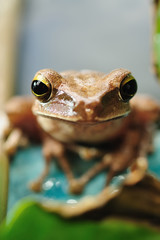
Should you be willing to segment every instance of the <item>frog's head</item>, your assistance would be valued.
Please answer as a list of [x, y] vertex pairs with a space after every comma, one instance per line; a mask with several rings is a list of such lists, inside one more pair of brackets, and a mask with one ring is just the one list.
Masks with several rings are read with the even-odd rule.
[[74, 122], [85, 122], [90, 123], [107, 121], [113, 119], [125, 116], [130, 112], [129, 100], [134, 96], [137, 90], [137, 85], [136, 81], [129, 71], [124, 69], [117, 69], [108, 74], [84, 70], [80, 72], [72, 71], [62, 72], [60, 74], [50, 69], [44, 69], [37, 72], [32, 82], [31, 88], [33, 93], [37, 99], [33, 108], [33, 112], [38, 115], [51, 118], [61, 119]]

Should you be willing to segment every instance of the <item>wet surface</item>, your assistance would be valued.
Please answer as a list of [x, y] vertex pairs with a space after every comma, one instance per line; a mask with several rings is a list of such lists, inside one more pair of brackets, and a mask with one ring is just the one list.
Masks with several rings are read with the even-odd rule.
[[[19, 200], [25, 197], [31, 197], [40, 200], [44, 199], [44, 198], [56, 200], [70, 204], [75, 203], [86, 196], [91, 195], [93, 196], [101, 192], [105, 185], [106, 181], [107, 173], [103, 172], [98, 175], [89, 182], [85, 188], [82, 194], [78, 195], [74, 195], [69, 193], [68, 188], [68, 183], [66, 177], [62, 171], [59, 167], [56, 161], [53, 160], [49, 175], [48, 176], [43, 184], [43, 189], [41, 193], [34, 193], [29, 190], [28, 184], [38, 176], [41, 172], [43, 168], [44, 164], [43, 158], [41, 152], [41, 146], [31, 146], [31, 147], [24, 149], [19, 150], [14, 158], [11, 163], [10, 172], [9, 198], [8, 209], [9, 209]], [[148, 156], [149, 163], [149, 167], [148, 171], [153, 174], [160, 179], [160, 132], [158, 132], [155, 137], [155, 141], [154, 145], [155, 147], [155, 151], [153, 155]], [[75, 176], [80, 176], [82, 172], [86, 170], [92, 166], [97, 160], [87, 162], [82, 160], [78, 156], [73, 154], [70, 157], [72, 166]], [[122, 184], [126, 173], [123, 173], [113, 178], [111, 185], [112, 185], [118, 188], [119, 185]]]

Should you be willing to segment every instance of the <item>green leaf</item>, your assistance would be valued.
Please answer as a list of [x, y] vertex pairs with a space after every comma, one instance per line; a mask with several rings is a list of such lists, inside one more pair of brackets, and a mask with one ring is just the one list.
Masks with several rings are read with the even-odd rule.
[[[0, 224], [6, 214], [7, 205], [8, 193], [8, 173], [9, 165], [9, 161], [7, 157], [2, 150], [1, 145], [0, 148]], [[0, 140], [0, 145], [2, 144]]]
[[160, 1], [156, 1], [154, 2], [155, 6], [155, 8], [154, 15], [155, 13], [154, 20], [154, 25], [153, 42], [153, 55], [154, 67], [155, 73], [156, 73], [158, 78], [160, 78]]
[[7, 218], [7, 220], [0, 229], [0, 240], [21, 240], [19, 239], [27, 240], [49, 240], [53, 239], [58, 240], [76, 240], [95, 240], [99, 239], [103, 240], [105, 239], [109, 240], [128, 239], [133, 240], [131, 239], [141, 240], [139, 239], [148, 240], [160, 240], [160, 232], [151, 229], [134, 223], [122, 221], [114, 220], [109, 220], [101, 221], [97, 222], [93, 221], [69, 219], [65, 219], [53, 213], [49, 213], [44, 210], [36, 203], [28, 201], [21, 202], [19, 206], [12, 212], [11, 216]]

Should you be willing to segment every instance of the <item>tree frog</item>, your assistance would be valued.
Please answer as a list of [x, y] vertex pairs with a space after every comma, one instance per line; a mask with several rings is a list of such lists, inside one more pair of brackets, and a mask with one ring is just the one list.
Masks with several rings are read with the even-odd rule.
[[[31, 189], [37, 192], [41, 190], [42, 184], [49, 171], [51, 159], [55, 157], [66, 175], [69, 183], [69, 190], [73, 193], [77, 194], [82, 192], [86, 184], [101, 171], [108, 170], [106, 185], [107, 187], [114, 176], [130, 167], [130, 173], [126, 176], [125, 184], [134, 184], [144, 177], [147, 167], [147, 154], [153, 151], [152, 139], [153, 133], [153, 126], [159, 116], [160, 110], [158, 103], [147, 96], [134, 96], [137, 90], [137, 83], [130, 71], [121, 68], [113, 71], [108, 74], [88, 70], [76, 71], [67, 71], [59, 73], [50, 69], [44, 69], [37, 72], [34, 77], [31, 86], [31, 90], [35, 98], [27, 97], [16, 97], [10, 100], [6, 106], [6, 111], [11, 126], [5, 132], [4, 148], [9, 154], [13, 154], [19, 145], [25, 144], [27, 139], [40, 140], [43, 145], [43, 153], [45, 162], [45, 166], [41, 176], [35, 181], [30, 184]], [[75, 177], [66, 155], [67, 150], [77, 152], [84, 160], [88, 161], [98, 157], [99, 161], [77, 179]]]

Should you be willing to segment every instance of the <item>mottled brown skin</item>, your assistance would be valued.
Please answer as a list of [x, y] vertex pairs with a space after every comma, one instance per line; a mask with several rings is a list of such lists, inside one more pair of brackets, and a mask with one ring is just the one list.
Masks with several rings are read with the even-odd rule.
[[[45, 69], [38, 72], [35, 76], [37, 79], [37, 75], [41, 75], [49, 80], [52, 86], [52, 89], [56, 89], [57, 92], [53, 91], [53, 93], [48, 101], [43, 104], [42, 102], [36, 101], [33, 108], [33, 112], [38, 115], [53, 117], [53, 118], [66, 120], [74, 122], [94, 123], [109, 120], [115, 117], [126, 115], [130, 111], [128, 102], [121, 101], [117, 101], [118, 96], [119, 92], [119, 87], [122, 80], [130, 73], [128, 70], [120, 69], [114, 71], [107, 75], [106, 74], [90, 71], [84, 71], [78, 72], [74, 71], [62, 72], [58, 79], [57, 73], [49, 69]], [[103, 99], [105, 96], [107, 99], [103, 104]], [[107, 102], [107, 108], [105, 103], [105, 102]]]
[[[123, 101], [120, 95], [120, 85], [123, 80], [130, 72], [124, 69], [117, 69], [108, 74], [90, 71], [83, 71], [79, 72], [73, 71], [58, 73], [49, 69], [45, 69], [37, 72], [33, 80], [39, 79], [47, 79], [50, 85], [52, 90], [48, 99], [43, 100], [38, 98], [33, 105], [32, 110], [34, 115], [30, 114], [32, 103], [29, 108], [26, 108], [29, 113], [33, 128], [30, 129], [26, 126], [22, 111], [16, 115], [17, 121], [13, 120], [12, 127], [19, 127], [30, 138], [36, 134], [43, 143], [43, 152], [46, 165], [42, 174], [36, 181], [31, 184], [31, 188], [35, 191], [40, 191], [43, 182], [49, 170], [50, 163], [53, 157], [57, 158], [68, 179], [71, 193], [80, 193], [89, 180], [104, 169], [108, 170], [107, 186], [114, 176], [120, 172], [130, 167], [131, 172], [126, 179], [126, 184], [133, 184], [140, 180], [144, 175], [147, 168], [147, 155], [152, 149], [152, 138], [154, 122], [158, 119], [160, 111], [159, 105], [153, 100], [145, 96], [140, 96], [134, 97], [131, 101], [131, 114], [129, 101]], [[100, 161], [88, 171], [82, 175], [79, 179], [75, 179], [73, 175], [72, 168], [69, 164], [66, 155], [67, 149], [78, 152], [81, 157], [87, 160], [93, 159], [95, 157], [100, 156]], [[9, 116], [11, 123], [13, 119]], [[22, 100], [23, 105], [25, 100]]]
[[[15, 97], [8, 101], [5, 107], [5, 112], [6, 112], [11, 124], [13, 129], [19, 128], [21, 129], [24, 135], [28, 136], [31, 141], [36, 141], [34, 142], [41, 141], [41, 131], [39, 126], [36, 120], [36, 116], [32, 114], [32, 108], [34, 101], [34, 99], [30, 97]], [[33, 134], [36, 132], [37, 132], [37, 134]]]

